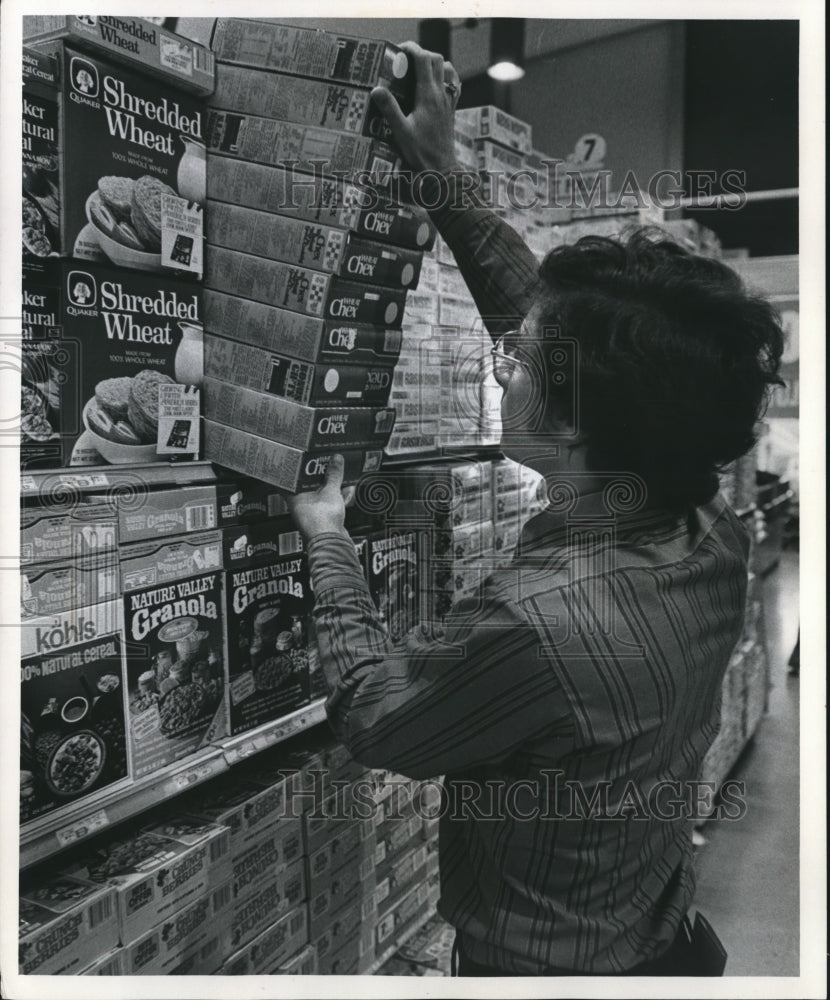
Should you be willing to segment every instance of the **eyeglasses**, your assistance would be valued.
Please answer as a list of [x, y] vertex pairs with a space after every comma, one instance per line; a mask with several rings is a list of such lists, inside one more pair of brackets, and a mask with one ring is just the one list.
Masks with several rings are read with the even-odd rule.
[[493, 359], [493, 371], [497, 380], [504, 380], [509, 378], [518, 367], [522, 366], [527, 367], [527, 362], [518, 355], [520, 334], [521, 330], [517, 329], [508, 332], [499, 337], [490, 352]]

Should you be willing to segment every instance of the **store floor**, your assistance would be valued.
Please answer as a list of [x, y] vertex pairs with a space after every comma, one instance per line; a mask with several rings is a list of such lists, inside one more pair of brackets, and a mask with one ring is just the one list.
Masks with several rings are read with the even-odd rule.
[[698, 851], [698, 889], [694, 904], [707, 916], [724, 943], [729, 956], [725, 972], [728, 976], [796, 976], [799, 969], [799, 678], [788, 675], [787, 664], [798, 634], [798, 561], [796, 552], [786, 551], [779, 564], [764, 580], [765, 616], [772, 685], [768, 712], [730, 776], [745, 781], [747, 810], [740, 821], [710, 822], [701, 829], [706, 842]]

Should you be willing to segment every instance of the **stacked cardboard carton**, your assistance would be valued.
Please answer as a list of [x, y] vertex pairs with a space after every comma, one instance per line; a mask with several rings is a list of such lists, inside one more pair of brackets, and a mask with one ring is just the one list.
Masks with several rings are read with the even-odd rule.
[[319, 484], [333, 450], [346, 454], [346, 483], [378, 467], [394, 423], [394, 412], [386, 406], [401, 342], [400, 331], [408, 289], [417, 287], [424, 249], [431, 245], [433, 233], [425, 213], [389, 198], [386, 189], [399, 160], [370, 98], [371, 86], [385, 81], [400, 92], [408, 70], [407, 54], [384, 42], [357, 40], [264, 21], [218, 19], [211, 42], [217, 58], [217, 85], [208, 116], [208, 200], [211, 218], [207, 230], [206, 453], [215, 462], [259, 477], [291, 492]]

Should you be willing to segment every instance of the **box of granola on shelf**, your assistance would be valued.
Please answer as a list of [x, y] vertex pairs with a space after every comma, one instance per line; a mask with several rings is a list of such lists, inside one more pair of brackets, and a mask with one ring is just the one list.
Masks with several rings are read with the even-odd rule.
[[95, 883], [58, 872], [51, 866], [48, 871], [41, 868], [35, 875], [24, 875], [20, 887], [18, 946], [20, 975], [78, 974], [104, 952], [110, 952], [118, 943], [118, 924], [116, 918], [116, 893], [114, 887]]
[[22, 166], [23, 198], [22, 243], [23, 257], [44, 258], [60, 251], [60, 216], [61, 212], [58, 73], [57, 61], [48, 56], [24, 45], [22, 57], [23, 79], [22, 134]]
[[62, 38], [37, 41], [38, 50], [58, 59], [62, 100], [59, 104], [60, 237], [60, 254], [86, 260], [107, 261], [120, 267], [146, 271], [177, 271], [194, 279], [203, 269], [203, 204], [205, 197], [204, 107], [197, 97], [170, 90], [170, 85], [75, 47]]
[[21, 688], [20, 815], [22, 824], [39, 815], [86, 798], [93, 799], [97, 793], [128, 782], [123, 692], [124, 678], [120, 605], [116, 600], [24, 622], [21, 628]]
[[109, 499], [102, 502], [71, 502], [64, 510], [60, 504], [53, 506], [29, 506], [21, 508], [21, 522], [20, 559], [21, 565], [26, 565], [82, 558], [91, 555], [101, 555], [117, 548], [117, 505]]
[[[123, 593], [129, 720], [129, 750], [133, 776], [141, 778], [214, 742], [223, 733], [225, 685], [223, 588], [222, 571], [216, 567], [194, 572], [185, 567], [191, 560], [186, 552], [183, 567], [168, 580], [129, 590]], [[212, 552], [212, 545], [206, 545], [205, 551]]]
[[312, 607], [307, 561], [300, 537], [289, 517], [229, 528], [224, 531], [223, 548], [227, 633], [228, 697], [230, 735], [235, 735], [287, 714], [309, 702], [308, 618]]

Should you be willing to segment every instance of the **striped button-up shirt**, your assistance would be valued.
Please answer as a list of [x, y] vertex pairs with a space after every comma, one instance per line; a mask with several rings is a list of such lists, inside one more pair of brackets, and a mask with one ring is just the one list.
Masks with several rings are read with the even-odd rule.
[[[473, 961], [520, 974], [542, 974], [551, 967], [598, 973], [616, 973], [659, 955], [673, 939], [693, 896], [694, 882], [691, 836], [701, 762], [719, 727], [721, 681], [742, 627], [748, 543], [745, 530], [722, 498], [699, 509], [697, 527], [661, 511], [620, 513], [594, 531], [575, 533], [567, 515], [548, 508], [525, 525], [512, 563], [489, 574], [476, 596], [462, 600], [444, 622], [443, 635], [415, 629], [397, 646], [389, 643], [347, 533], [320, 534], [309, 543], [317, 641], [328, 687], [327, 714], [335, 733], [359, 761], [419, 779], [445, 775], [440, 827], [441, 915], [459, 931], [464, 951]], [[477, 208], [435, 213], [484, 317], [500, 317], [508, 327], [524, 314], [535, 262], [519, 237], [486, 209]]]

